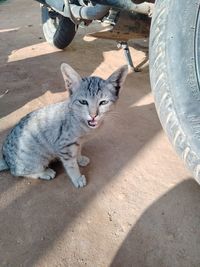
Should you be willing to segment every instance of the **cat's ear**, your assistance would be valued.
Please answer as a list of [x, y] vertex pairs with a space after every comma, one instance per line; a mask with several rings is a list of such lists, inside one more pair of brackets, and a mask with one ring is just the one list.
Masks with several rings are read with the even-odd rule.
[[119, 94], [119, 92], [125, 80], [128, 73], [128, 67], [129, 66], [125, 65], [121, 67], [114, 72], [107, 80], [107, 82], [112, 84], [114, 86], [115, 90], [115, 93], [117, 97]]
[[81, 80], [81, 77], [72, 67], [65, 63], [62, 63], [61, 66], [61, 70], [64, 80], [66, 89], [69, 90], [71, 96], [80, 86]]

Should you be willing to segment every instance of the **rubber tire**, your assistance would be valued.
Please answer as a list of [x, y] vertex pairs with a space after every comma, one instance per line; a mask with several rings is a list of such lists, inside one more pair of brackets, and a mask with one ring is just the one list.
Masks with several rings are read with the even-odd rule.
[[200, 183], [200, 89], [199, 82], [200, 71], [200, 3], [196, 0], [157, 0], [151, 24], [149, 50], [150, 48], [150, 76], [152, 91], [154, 96], [156, 108], [161, 122], [171, 142], [180, 156], [184, 161], [198, 183]]
[[42, 17], [43, 31], [46, 41], [57, 48], [62, 49], [66, 48], [72, 41], [73, 40], [76, 33], [77, 26], [76, 28], [76, 26], [70, 19], [58, 14], [58, 26], [54, 24], [54, 20], [50, 17], [48, 8], [45, 6], [41, 6], [41, 13]]

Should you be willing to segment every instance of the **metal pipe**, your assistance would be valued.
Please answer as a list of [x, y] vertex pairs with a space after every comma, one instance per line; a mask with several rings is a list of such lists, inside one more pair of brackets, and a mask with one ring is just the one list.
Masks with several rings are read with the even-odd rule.
[[110, 8], [110, 7], [104, 5], [100, 5], [98, 4], [94, 6], [86, 6], [88, 7], [82, 6], [78, 6], [74, 4], [70, 4], [70, 10], [72, 15], [75, 19], [79, 20], [83, 19], [84, 20], [91, 20], [100, 19], [104, 17], [108, 12]]
[[124, 9], [125, 10], [137, 12], [142, 14], [151, 15], [153, 11], [154, 5], [153, 3], [145, 2], [144, 2], [140, 4], [135, 4], [130, 0], [94, 0], [92, 1], [98, 4], [105, 5], [118, 8], [120, 9]]

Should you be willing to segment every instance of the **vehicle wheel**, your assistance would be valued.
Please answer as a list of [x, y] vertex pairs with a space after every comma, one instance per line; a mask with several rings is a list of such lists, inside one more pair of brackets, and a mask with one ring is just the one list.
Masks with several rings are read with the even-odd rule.
[[156, 108], [161, 122], [170, 140], [178, 153], [192, 172], [198, 183], [200, 183], [200, 4], [198, 0], [157, 0], [152, 20], [150, 36], [150, 71], [151, 85], [155, 101]]
[[70, 44], [74, 37], [76, 32], [77, 27], [70, 19], [63, 16], [59, 14], [52, 10], [50, 10], [45, 6], [41, 6], [42, 21], [43, 27], [43, 31], [45, 38], [47, 41], [49, 43], [60, 49], [64, 49], [65, 48]]

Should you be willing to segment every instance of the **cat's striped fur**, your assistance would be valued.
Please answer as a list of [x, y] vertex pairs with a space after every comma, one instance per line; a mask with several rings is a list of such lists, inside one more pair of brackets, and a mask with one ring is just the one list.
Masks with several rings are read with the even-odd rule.
[[119, 92], [127, 74], [127, 66], [123, 66], [115, 72], [106, 80], [96, 77], [81, 78], [69, 65], [62, 63], [61, 69], [64, 79], [66, 88], [70, 91], [70, 97], [66, 101], [50, 105], [32, 112], [27, 115], [11, 130], [4, 143], [2, 149], [3, 158], [0, 162], [0, 170], [10, 169], [11, 174], [15, 176], [22, 176], [34, 178], [51, 179], [55, 177], [56, 172], [48, 167], [50, 161], [57, 158], [61, 160], [66, 171], [76, 187], [82, 187], [86, 185], [86, 181], [85, 176], [80, 173], [78, 165], [85, 166], [89, 163], [89, 159], [81, 155], [81, 146], [86, 136], [90, 135], [94, 130], [100, 126], [107, 112], [109, 112], [118, 98]]

